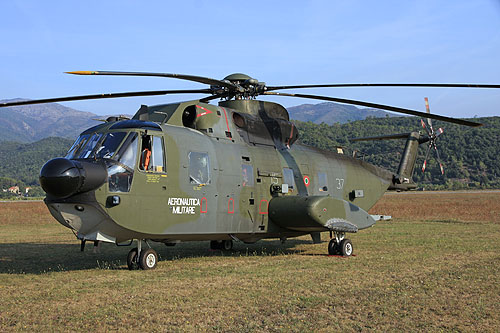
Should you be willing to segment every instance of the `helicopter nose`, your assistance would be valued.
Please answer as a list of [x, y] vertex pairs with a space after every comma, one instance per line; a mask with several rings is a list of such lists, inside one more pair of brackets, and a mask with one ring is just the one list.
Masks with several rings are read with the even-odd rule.
[[64, 158], [56, 158], [47, 162], [41, 169], [39, 178], [41, 186], [46, 193], [54, 197], [61, 198], [65, 198], [80, 192], [86, 192], [97, 188], [105, 182], [107, 177], [107, 173], [105, 165], [97, 162], [77, 161]]

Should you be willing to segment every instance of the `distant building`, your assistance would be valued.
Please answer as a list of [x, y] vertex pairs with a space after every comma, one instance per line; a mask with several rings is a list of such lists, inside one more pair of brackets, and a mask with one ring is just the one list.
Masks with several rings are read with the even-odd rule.
[[11, 193], [19, 195], [20, 193], [20, 191], [19, 186], [13, 186], [11, 187], [7, 190]]

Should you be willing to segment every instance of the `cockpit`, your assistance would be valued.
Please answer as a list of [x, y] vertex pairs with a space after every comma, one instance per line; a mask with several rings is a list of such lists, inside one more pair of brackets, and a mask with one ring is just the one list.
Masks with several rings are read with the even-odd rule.
[[[166, 172], [163, 139], [160, 133], [160, 128], [147, 128], [155, 131], [139, 132], [127, 129], [136, 127], [123, 125], [123, 123], [134, 122], [136, 121], [123, 121], [114, 125], [107, 129], [108, 133], [99, 133], [86, 131], [79, 136], [69, 150], [65, 157], [66, 159], [75, 160], [87, 159], [100, 160], [106, 164], [109, 192], [129, 192], [131, 189], [134, 171], [138, 162], [137, 169], [144, 172], [157, 172], [162, 173]], [[113, 130], [113, 126], [118, 128]]]

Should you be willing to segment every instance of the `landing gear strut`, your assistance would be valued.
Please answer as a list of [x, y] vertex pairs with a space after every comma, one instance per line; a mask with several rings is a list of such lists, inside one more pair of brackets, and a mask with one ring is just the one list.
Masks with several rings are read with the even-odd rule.
[[142, 240], [137, 240], [137, 247], [129, 251], [127, 258], [127, 265], [129, 270], [134, 270], [140, 268], [144, 270], [150, 270], [156, 268], [156, 266], [158, 261], [158, 257], [157, 253], [154, 249], [150, 248], [142, 250]]
[[339, 232], [334, 232], [334, 237], [331, 237], [331, 239], [328, 245], [328, 251], [329, 255], [341, 255], [345, 257], [351, 256], [353, 252], [353, 247], [352, 242], [348, 239], [345, 238], [345, 233]]

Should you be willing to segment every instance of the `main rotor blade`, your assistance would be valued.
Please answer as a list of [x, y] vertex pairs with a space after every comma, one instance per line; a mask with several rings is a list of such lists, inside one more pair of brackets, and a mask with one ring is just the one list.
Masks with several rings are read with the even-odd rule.
[[294, 97], [330, 101], [347, 104], [356, 105], [372, 108], [413, 115], [421, 117], [426, 117], [430, 118], [449, 122], [472, 127], [482, 126], [482, 124], [456, 118], [452, 118], [444, 116], [433, 114], [427, 114], [427, 113], [414, 110], [373, 103], [347, 99], [337, 98], [324, 96], [301, 94], [294, 94], [274, 92], [264, 92], [263, 95]]
[[340, 88], [345, 87], [424, 87], [447, 88], [500, 88], [500, 85], [494, 84], [467, 84], [437, 83], [349, 83], [347, 84], [322, 84], [300, 85], [278, 86], [267, 86], [265, 90], [269, 91], [287, 89], [317, 88], [340, 87]]
[[97, 75], [120, 76], [138, 76], [161, 77], [174, 78], [179, 79], [197, 82], [211, 85], [225, 87], [231, 89], [235, 89], [236, 85], [232, 84], [231, 82], [214, 79], [205, 77], [181, 74], [163, 73], [136, 72], [105, 71], [70, 71], [72, 72], [65, 72], [69, 74], [82, 75]]
[[349, 138], [349, 141], [362, 141], [381, 140], [401, 139], [407, 139], [408, 137], [411, 133], [402, 133], [398, 134], [394, 134], [377, 136], [363, 137]]
[[162, 95], [173, 94], [196, 93], [211, 94], [211, 89], [199, 89], [197, 90], [169, 90], [151, 91], [133, 92], [115, 93], [99, 94], [89, 95], [73, 96], [53, 98], [33, 100], [22, 101], [14, 102], [0, 103], [0, 107], [5, 107], [25, 105], [59, 102], [94, 99], [117, 98], [125, 97], [148, 96]]

